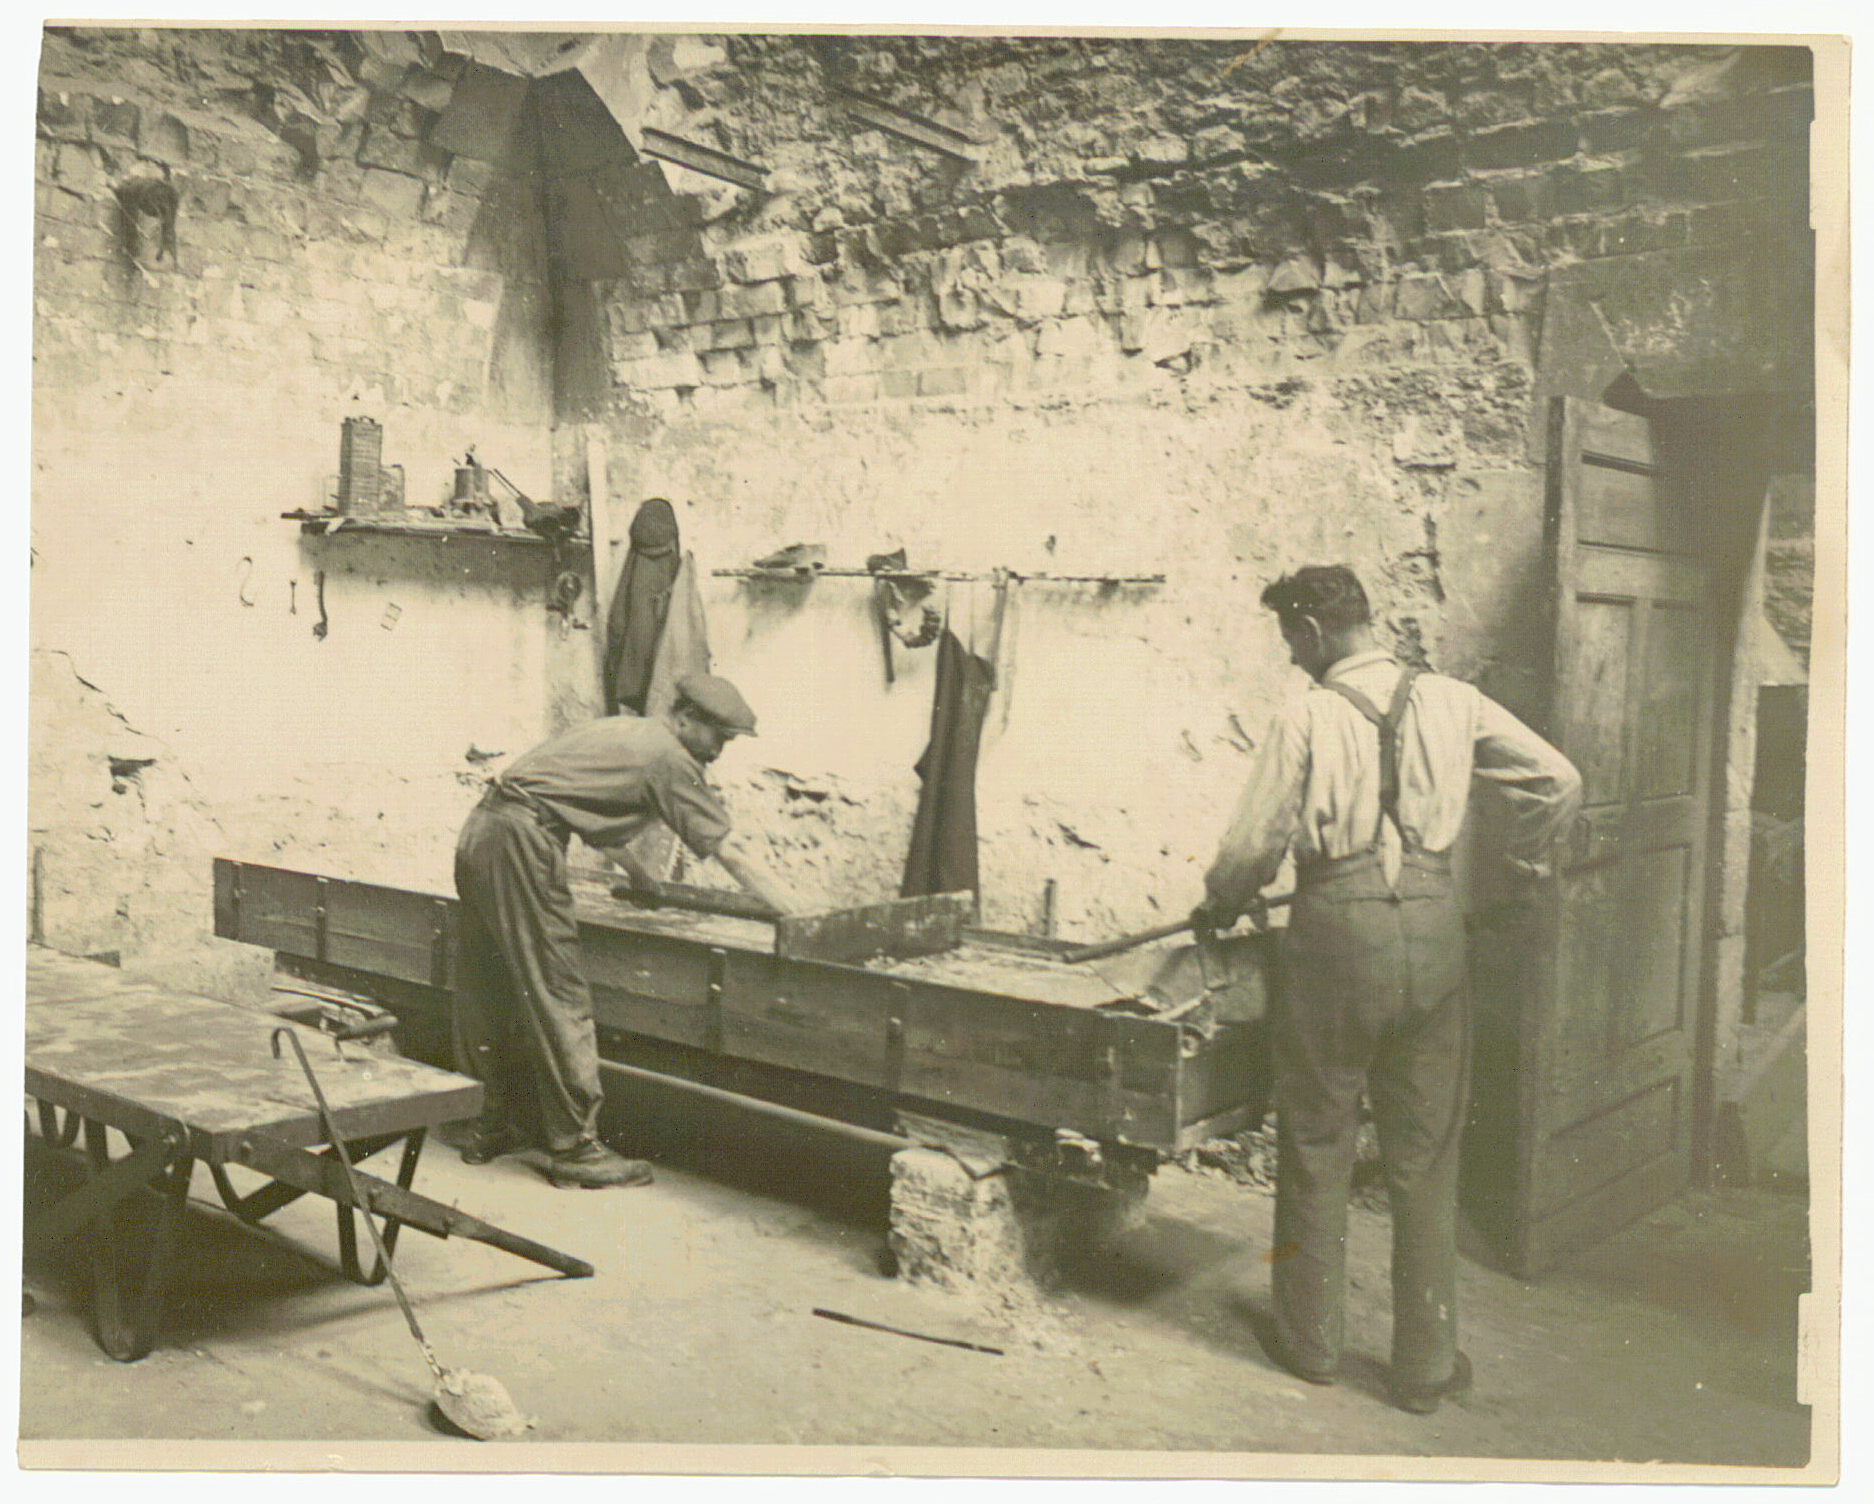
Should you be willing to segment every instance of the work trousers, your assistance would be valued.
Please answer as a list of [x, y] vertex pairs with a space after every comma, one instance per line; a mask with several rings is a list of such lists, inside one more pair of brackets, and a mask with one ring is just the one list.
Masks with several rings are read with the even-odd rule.
[[1292, 908], [1285, 946], [1287, 985], [1273, 1015], [1274, 1097], [1278, 1120], [1277, 1200], [1272, 1284], [1277, 1335], [1294, 1363], [1315, 1372], [1332, 1372], [1343, 1348], [1347, 1208], [1362, 1092], [1370, 1094], [1392, 1209], [1393, 1374], [1407, 1384], [1440, 1384], [1452, 1374], [1457, 1350], [1456, 1253], [1456, 1175], [1468, 1091], [1470, 1027], [1462, 920], [1448, 870], [1440, 860], [1408, 850], [1396, 890], [1387, 887], [1376, 852], [1363, 852], [1305, 874]]
[[536, 1127], [549, 1150], [565, 1150], [596, 1138], [602, 1092], [590, 995], [580, 969], [577, 928], [567, 877], [565, 841], [529, 806], [492, 791], [467, 818], [455, 856], [459, 943], [454, 1016], [457, 1051], [466, 1069], [484, 1084], [484, 1126]]

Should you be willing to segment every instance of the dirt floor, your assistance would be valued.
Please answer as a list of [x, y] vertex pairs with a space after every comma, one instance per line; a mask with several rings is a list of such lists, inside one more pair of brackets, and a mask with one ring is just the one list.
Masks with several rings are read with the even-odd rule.
[[[555, 1191], [520, 1159], [471, 1170], [440, 1144], [427, 1153], [418, 1188], [598, 1264], [596, 1278], [564, 1281], [484, 1246], [406, 1234], [398, 1260], [441, 1360], [497, 1376], [537, 1422], [538, 1441], [983, 1446], [1592, 1459], [1793, 1466], [1807, 1459], [1810, 1412], [1795, 1399], [1796, 1295], [1809, 1284], [1803, 1200], [1742, 1190], [1693, 1194], [1538, 1283], [1524, 1284], [1467, 1258], [1463, 1278], [1465, 1344], [1479, 1376], [1475, 1393], [1421, 1419], [1384, 1401], [1388, 1224], [1382, 1213], [1356, 1207], [1351, 1228], [1349, 1349], [1338, 1388], [1306, 1387], [1269, 1364], [1256, 1338], [1266, 1307], [1273, 1201], [1218, 1174], [1167, 1166], [1155, 1178], [1144, 1225], [1073, 1271], [1069, 1289], [1020, 1320], [897, 1283], [884, 1274], [885, 1156], [809, 1130], [709, 1126], [694, 1117], [656, 1142], [658, 1183], [626, 1192]], [[386, 1287], [357, 1288], [335, 1272], [329, 1207], [298, 1204], [277, 1216], [279, 1238], [251, 1232], [201, 1203], [190, 1211], [165, 1345], [133, 1366], [106, 1359], [89, 1336], [82, 1276], [63, 1263], [29, 1264], [25, 1278], [38, 1306], [22, 1325], [22, 1438], [420, 1440], [437, 1436], [427, 1415], [428, 1375]], [[999, 1356], [909, 1339], [815, 1317], [817, 1307], [1005, 1349]], [[29, 1173], [27, 1216], [49, 1178]]]

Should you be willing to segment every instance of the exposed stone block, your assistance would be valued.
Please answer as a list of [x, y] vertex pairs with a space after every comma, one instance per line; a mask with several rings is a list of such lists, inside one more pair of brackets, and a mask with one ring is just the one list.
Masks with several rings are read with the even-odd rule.
[[1382, 169], [1358, 175], [1367, 182], [1391, 177], [1408, 182], [1448, 180], [1459, 175], [1465, 164], [1464, 146], [1457, 136], [1448, 132], [1439, 132], [1414, 138], [1400, 145]]
[[255, 261], [284, 262], [292, 255], [291, 248], [285, 238], [274, 231], [263, 227], [250, 226], [245, 237], [245, 253]]
[[839, 238], [834, 231], [817, 231], [808, 237], [804, 254], [807, 262], [817, 266], [826, 265], [836, 261], [839, 256]]
[[725, 287], [720, 294], [721, 318], [738, 318], [783, 313], [788, 306], [785, 285], [778, 281], [765, 281]]
[[1744, 200], [1717, 204], [1694, 206], [1685, 212], [1687, 243], [1698, 245], [1731, 244], [1747, 241], [1768, 232], [1771, 216], [1762, 200]]
[[973, 367], [958, 365], [926, 369], [917, 375], [917, 394], [924, 397], [943, 397], [963, 395], [971, 391]]
[[1606, 164], [1566, 165], [1556, 169], [1551, 178], [1553, 212], [1563, 215], [1592, 212], [1617, 206], [1626, 198], [1622, 173], [1614, 166]]
[[725, 273], [734, 281], [744, 283], [757, 283], [771, 281], [788, 275], [790, 271], [789, 256], [786, 248], [776, 242], [740, 248], [726, 253], [722, 259]]
[[980, 328], [987, 322], [987, 316], [976, 294], [969, 289], [956, 287], [939, 294], [937, 301], [937, 322], [940, 327], [957, 330]]
[[672, 292], [686, 292], [720, 287], [722, 279], [720, 269], [714, 261], [706, 258], [693, 257], [673, 264], [667, 268], [667, 285]]
[[1630, 150], [1661, 144], [1670, 137], [1670, 123], [1663, 113], [1651, 108], [1627, 108], [1598, 111], [1582, 116], [1579, 123], [1586, 150], [1597, 155]]
[[1149, 1181], [1141, 1170], [1113, 1176], [1114, 1184], [1102, 1185], [991, 1162], [983, 1156], [918, 1146], [893, 1155], [890, 1242], [900, 1277], [974, 1297], [1021, 1305], [1056, 1285], [1064, 1259], [1108, 1240], [1141, 1216]]
[[1665, 157], [1652, 164], [1651, 178], [1658, 192], [1666, 198], [1696, 202], [1714, 202], [1755, 196], [1768, 189], [1772, 159], [1766, 147], [1753, 145], [1699, 149]]
[[792, 342], [828, 340], [834, 337], [836, 330], [833, 320], [825, 313], [811, 309], [796, 309], [788, 315], [785, 322], [785, 337]]
[[401, 135], [381, 125], [368, 127], [365, 131], [356, 158], [363, 165], [404, 173], [410, 176], [436, 178], [442, 176], [448, 157], [410, 137]]
[[93, 101], [90, 113], [90, 128], [94, 136], [136, 144], [140, 136], [142, 117], [139, 107], [133, 102], [122, 99], [100, 99]]
[[634, 361], [621, 369], [620, 374], [635, 383], [650, 387], [698, 386], [704, 379], [703, 368], [697, 356], [689, 352], [665, 352], [651, 357]]
[[1425, 227], [1431, 232], [1482, 228], [1486, 221], [1490, 198], [1487, 190], [1479, 185], [1447, 183], [1429, 185], [1425, 191]]
[[775, 354], [781, 355], [786, 373], [793, 378], [818, 381], [826, 374], [826, 359], [824, 346], [816, 341], [793, 341], [786, 346], [784, 351], [763, 351], [764, 356]]
[[1672, 141], [1682, 146], [1703, 146], [1805, 136], [1814, 113], [1812, 91], [1807, 85], [1708, 100], [1672, 111], [1667, 117]]
[[880, 333], [880, 322], [878, 305], [869, 303], [856, 303], [838, 309], [834, 315], [838, 337], [845, 340], [874, 337]]
[[681, 323], [711, 323], [721, 318], [737, 316], [735, 310], [725, 308], [725, 294], [715, 289], [698, 289], [677, 294], [681, 310]]
[[1012, 279], [1015, 316], [1030, 321], [1056, 317], [1061, 313], [1066, 299], [1067, 285], [1060, 279], [1037, 275], [1027, 275]]
[[1600, 221], [1590, 254], [1608, 256], [1677, 249], [1688, 243], [1689, 216], [1677, 213], [1664, 213], [1654, 210], [1635, 210], [1613, 219]]
[[749, 379], [742, 352], [730, 349], [712, 349], [704, 352], [697, 358], [704, 379], [713, 384], [733, 384]]
[[730, 349], [752, 346], [755, 342], [753, 327], [747, 319], [733, 319], [710, 324], [705, 348], [714, 349]]
[[1496, 180], [1489, 184], [1488, 191], [1499, 221], [1522, 222], [1546, 219], [1552, 215], [1553, 197], [1548, 174], [1539, 172], [1519, 177]]
[[152, 122], [145, 121], [138, 145], [144, 154], [156, 160], [176, 165], [188, 162], [191, 156], [191, 131], [175, 114], [164, 114]]
[[[1199, 267], [1166, 268], [1160, 272], [1153, 300], [1158, 307], [1200, 306], [1217, 300], [1212, 277], [1206, 269]], [[1078, 306], [1080, 299], [1071, 299], [1063, 313], [1071, 315], [1090, 311], [1090, 307]], [[1084, 291], [1084, 284], [1076, 284], [1071, 290], [1076, 293]]]
[[1451, 112], [1449, 102], [1443, 94], [1415, 85], [1407, 85], [1399, 94], [1391, 109], [1391, 125], [1396, 129], [1409, 133], [1421, 133], [1449, 123]]
[[878, 366], [878, 356], [875, 342], [867, 339], [840, 339], [826, 345], [824, 360], [826, 375], [840, 376], [875, 373]]
[[1422, 321], [1456, 317], [1465, 311], [1452, 294], [1444, 278], [1440, 276], [1415, 275], [1401, 278], [1397, 285], [1394, 307], [1396, 317], [1416, 321]]
[[1170, 231], [1155, 237], [1159, 264], [1164, 267], [1190, 267], [1198, 260], [1196, 243], [1190, 234], [1182, 231]]
[[960, 222], [958, 237], [959, 241], [993, 238], [1006, 233], [1006, 226], [993, 208], [984, 204], [968, 204], [958, 210]]
[[821, 385], [822, 396], [829, 404], [851, 404], [875, 401], [879, 394], [879, 379], [872, 374], [853, 374], [851, 375], [828, 376]]
[[1274, 296], [1313, 292], [1321, 286], [1320, 272], [1311, 256], [1299, 255], [1290, 257], [1279, 265], [1270, 277], [1266, 286], [1267, 295]]
[[56, 139], [84, 139], [88, 131], [92, 111], [98, 102], [88, 93], [40, 87], [38, 91], [38, 123], [41, 134]]
[[883, 336], [899, 336], [920, 333], [932, 322], [926, 315], [924, 300], [920, 298], [886, 302], [875, 305], [877, 332]]
[[1215, 125], [1197, 131], [1191, 140], [1190, 155], [1198, 165], [1233, 160], [1243, 155], [1248, 147], [1241, 131], [1227, 125]]
[[54, 170], [59, 185], [73, 192], [87, 195], [101, 191], [104, 186], [103, 173], [95, 150], [84, 144], [68, 142], [57, 147]]
[[419, 179], [402, 173], [376, 168], [368, 168], [364, 171], [361, 193], [365, 203], [390, 219], [410, 219], [416, 216], [421, 207], [426, 185]]
[[1579, 147], [1579, 131], [1573, 120], [1553, 120], [1496, 126], [1472, 132], [1463, 146], [1463, 158], [1472, 167], [1486, 169], [1532, 166], [1569, 159], [1575, 155]]

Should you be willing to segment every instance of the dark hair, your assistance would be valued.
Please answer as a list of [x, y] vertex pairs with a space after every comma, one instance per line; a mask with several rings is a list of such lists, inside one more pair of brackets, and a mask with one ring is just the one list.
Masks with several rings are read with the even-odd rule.
[[1356, 575], [1347, 565], [1307, 566], [1275, 581], [1262, 592], [1261, 603], [1275, 612], [1285, 630], [1303, 617], [1313, 617], [1325, 631], [1339, 631], [1371, 621], [1368, 599]]

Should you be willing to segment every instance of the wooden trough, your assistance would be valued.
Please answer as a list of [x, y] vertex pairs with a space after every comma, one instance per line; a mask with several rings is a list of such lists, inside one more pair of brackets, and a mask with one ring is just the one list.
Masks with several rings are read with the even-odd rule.
[[[986, 1117], [1030, 1130], [1079, 1134], [1101, 1142], [1172, 1154], [1260, 1119], [1267, 1093], [1265, 1027], [1240, 1000], [1276, 984], [1272, 937], [1256, 936], [1236, 977], [1236, 1008], [1201, 1003], [1172, 1020], [1141, 1015], [1126, 984], [1059, 959], [1066, 944], [965, 928], [956, 947], [912, 958], [847, 964], [778, 953], [772, 920], [632, 907], [596, 878], [573, 883], [583, 954], [603, 1056], [628, 1061], [645, 1040], [713, 1057], [868, 1089], [916, 1111]], [[455, 977], [454, 897], [219, 858], [214, 869], [216, 935], [273, 950], [293, 969], [386, 1001], [405, 1019], [415, 1012], [446, 1021]]]

